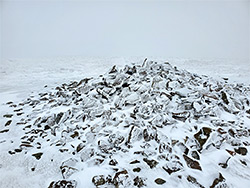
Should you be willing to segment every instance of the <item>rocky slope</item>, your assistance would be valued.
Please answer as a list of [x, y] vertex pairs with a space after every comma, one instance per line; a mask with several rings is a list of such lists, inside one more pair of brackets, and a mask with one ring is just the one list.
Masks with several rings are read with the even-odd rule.
[[22, 128], [18, 135], [18, 144], [8, 150], [10, 157], [23, 152], [27, 157], [36, 159], [37, 163], [50, 151], [61, 153], [68, 157], [61, 162], [60, 169], [62, 179], [51, 182], [47, 187], [84, 187], [85, 182], [81, 180], [81, 174], [91, 168], [95, 168], [96, 172], [89, 181], [96, 187], [224, 187], [240, 187], [238, 181], [250, 182], [250, 160], [249, 156], [250, 142], [250, 87], [242, 84], [228, 84], [227, 79], [215, 80], [206, 76], [202, 76], [172, 67], [169, 63], [160, 64], [155, 62], [144, 61], [142, 65], [126, 66], [122, 69], [118, 70], [116, 66], [112, 67], [109, 72], [96, 78], [86, 78], [80, 81], [62, 85], [49, 92], [40, 93], [17, 104], [7, 102], [13, 113], [4, 114], [5, 124], [0, 130], [1, 138], [0, 146], [9, 143], [8, 133], [17, 128]]

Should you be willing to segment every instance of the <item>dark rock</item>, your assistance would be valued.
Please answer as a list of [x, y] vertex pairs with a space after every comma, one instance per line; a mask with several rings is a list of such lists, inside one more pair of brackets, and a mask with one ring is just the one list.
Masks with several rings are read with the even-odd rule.
[[31, 171], [35, 171], [35, 170], [34, 166], [32, 169], [31, 167]]
[[162, 167], [170, 176], [173, 172], [174, 173], [180, 171], [183, 167], [182, 163], [179, 161], [171, 161], [170, 164], [172, 165], [166, 165]]
[[247, 112], [246, 113], [250, 114], [250, 109], [249, 109], [245, 111]]
[[9, 151], [7, 152], [11, 155], [15, 154], [15, 152], [13, 151]]
[[[116, 172], [116, 174], [114, 176], [113, 181], [112, 181], [115, 186], [118, 187], [119, 187], [119, 184], [123, 184], [124, 186], [125, 181], [126, 181], [128, 177], [127, 173], [128, 174], [127, 170], [123, 170], [123, 171]], [[124, 176], [123, 177], [123, 178], [120, 177]]]
[[223, 168], [227, 168], [228, 166], [228, 164], [227, 164], [231, 157], [229, 157], [226, 161], [225, 163], [219, 163], [219, 165]]
[[16, 114], [18, 115], [16, 116], [19, 116], [25, 113], [21, 112]]
[[79, 152], [84, 148], [84, 144], [82, 143], [81, 143], [77, 146], [76, 151]]
[[77, 184], [78, 183], [74, 180], [69, 181], [67, 180], [60, 180], [56, 182], [55, 181], [51, 182], [48, 188], [76, 188]]
[[224, 181], [225, 183], [225, 178], [223, 177], [221, 173], [219, 173], [219, 177], [214, 180], [212, 186], [211, 184], [210, 188], [220, 187], [220, 186]]
[[247, 166], [247, 165], [246, 161], [242, 160], [239, 161], [244, 165]]
[[112, 159], [109, 161], [109, 165], [114, 166], [115, 166], [119, 163], [114, 159]]
[[159, 147], [159, 153], [162, 153], [168, 151], [166, 152], [172, 153], [172, 149], [170, 145], [163, 143], [161, 143]]
[[74, 138], [79, 136], [79, 133], [76, 131], [75, 130], [74, 134], [70, 135], [71, 138]]
[[106, 183], [104, 175], [96, 175], [98, 176], [94, 176], [92, 179], [92, 183], [96, 186], [104, 185]]
[[10, 101], [6, 103], [7, 105], [14, 104], [12, 103], [14, 102]]
[[187, 180], [198, 187], [202, 188], [206, 188], [200, 184], [196, 179], [196, 178], [193, 177], [189, 175], [187, 178]]
[[161, 185], [167, 182], [163, 179], [159, 178], [157, 178], [156, 180], [155, 178], [155, 183]]
[[143, 136], [145, 141], [150, 141], [150, 137], [148, 132], [147, 129], [144, 129], [143, 132]]
[[43, 153], [39, 152], [41, 153], [36, 153], [31, 155], [33, 156], [38, 160], [40, 160], [41, 156], [42, 158]]
[[5, 126], [9, 126], [11, 124], [12, 120], [8, 120], [5, 125]]
[[57, 115], [55, 119], [55, 122], [58, 124], [60, 121], [64, 113], [62, 112], [61, 112], [58, 114]]
[[140, 172], [141, 170], [141, 168], [137, 167], [139, 168], [135, 168], [134, 167], [133, 172]]
[[227, 94], [223, 91], [221, 91], [221, 97], [224, 103], [228, 105], [229, 103], [227, 96]]
[[116, 73], [118, 71], [116, 67], [116, 65], [114, 65], [110, 71], [109, 74]]
[[3, 117], [8, 118], [12, 118], [13, 114], [7, 114], [3, 115]]
[[176, 119], [177, 120], [185, 122], [186, 121], [188, 117], [188, 113], [186, 112], [183, 112], [179, 113], [172, 113], [172, 118]]
[[136, 176], [138, 177], [134, 178], [134, 186], [138, 187], [139, 188], [144, 186], [145, 184], [144, 185], [144, 180], [140, 177]]
[[233, 151], [226, 149], [227, 152], [232, 156], [236, 155], [237, 154]]
[[129, 87], [129, 84], [125, 82], [125, 83], [122, 84], [122, 86], [123, 88], [128, 87]]
[[17, 153], [22, 151], [22, 149], [16, 149], [13, 151], [17, 152]]
[[197, 160], [201, 160], [200, 159], [199, 155], [197, 151], [192, 151], [191, 154], [192, 157]]
[[199, 143], [201, 148], [201, 150], [203, 146], [209, 137], [211, 132], [212, 132], [211, 128], [206, 127], [202, 127], [204, 128], [200, 129], [200, 131], [194, 135], [194, 136]]
[[24, 148], [27, 147], [25, 148], [34, 147], [32, 145], [27, 142], [28, 143], [24, 143], [20, 144], [21, 149], [22, 148]]
[[152, 159], [153, 160], [150, 160], [146, 158], [144, 158], [143, 161], [147, 163], [150, 168], [153, 168], [157, 166], [158, 162]]
[[44, 128], [44, 130], [46, 130], [50, 129], [50, 126], [49, 125], [45, 125]]
[[186, 162], [188, 167], [194, 169], [201, 170], [202, 171], [201, 167], [198, 161], [196, 161], [192, 159], [185, 155], [183, 155], [184, 158]]
[[132, 161], [131, 160], [130, 164], [136, 164], [141, 162], [137, 160], [136, 160]]
[[0, 133], [5, 133], [9, 131], [9, 129], [3, 129], [5, 130], [1, 130]]
[[246, 155], [247, 153], [247, 149], [244, 147], [239, 147], [236, 149], [234, 149], [236, 153], [243, 155]]

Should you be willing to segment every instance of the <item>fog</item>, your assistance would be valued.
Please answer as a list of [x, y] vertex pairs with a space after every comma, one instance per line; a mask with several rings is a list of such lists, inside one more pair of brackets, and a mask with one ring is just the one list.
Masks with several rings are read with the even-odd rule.
[[152, 2], [148, 1], [144, 2], [140, 1], [94, 1], [90, 2], [82, 1], [65, 1], [61, 2], [57, 1], [1, 1], [1, 51], [3, 59], [18, 58], [33, 58], [75, 56], [152, 56], [171, 57], [194, 58], [233, 58], [250, 59], [250, 3], [246, 1], [176, 1], [156, 1]]

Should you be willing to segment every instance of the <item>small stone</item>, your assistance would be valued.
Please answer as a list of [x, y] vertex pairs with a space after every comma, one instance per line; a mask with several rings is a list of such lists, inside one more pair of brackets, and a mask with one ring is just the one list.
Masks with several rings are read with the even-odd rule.
[[22, 151], [22, 149], [16, 149], [13, 151], [17, 152], [17, 153]]
[[57, 115], [55, 119], [55, 122], [58, 124], [60, 121], [64, 113], [62, 112], [61, 112], [58, 114]]
[[201, 167], [198, 161], [196, 161], [185, 155], [183, 155], [184, 158], [186, 162], [188, 167], [194, 169], [201, 170], [202, 171]]
[[74, 138], [79, 136], [79, 134], [76, 130], [74, 133], [74, 135], [73, 133], [70, 137]]
[[201, 160], [200, 159], [199, 155], [197, 151], [192, 151], [191, 154], [192, 157], [197, 160]]
[[223, 91], [221, 91], [221, 97], [224, 103], [228, 105], [229, 103], [228, 99], [227, 98], [227, 94]]
[[136, 164], [141, 162], [137, 160], [136, 160], [132, 161], [131, 160], [130, 164]]
[[15, 152], [13, 151], [9, 151], [7, 152], [11, 155], [15, 154]]
[[134, 186], [135, 186], [139, 188], [144, 186], [145, 184], [144, 185], [144, 180], [140, 177], [137, 176], [134, 180]]
[[171, 164], [166, 164], [166, 165], [162, 167], [170, 176], [173, 172], [174, 173], [180, 171], [183, 167], [182, 163], [179, 161], [173, 161], [171, 162], [169, 163]]
[[[220, 187], [224, 187], [225, 186], [220, 186], [221, 183], [225, 182], [225, 178], [223, 177], [221, 173], [219, 173], [219, 177], [214, 180], [212, 186], [211, 184], [210, 188]], [[227, 187], [226, 185], [225, 187]]]
[[150, 160], [146, 158], [144, 158], [143, 161], [146, 162], [151, 169], [157, 166], [158, 162], [152, 159], [153, 160]]
[[133, 172], [140, 172], [141, 170], [141, 168], [137, 167], [139, 168], [135, 168], [134, 167]]
[[242, 160], [239, 161], [244, 165], [247, 166], [247, 165], [246, 161]]
[[3, 129], [5, 130], [1, 130], [0, 133], [5, 133], [9, 131], [9, 129]]
[[247, 153], [247, 149], [244, 147], [240, 147], [236, 149], [234, 149], [236, 153], [243, 155], [246, 155]]
[[199, 143], [201, 148], [201, 150], [203, 146], [206, 142], [209, 137], [211, 132], [212, 132], [211, 128], [205, 127], [203, 127], [199, 132], [194, 135], [194, 136]]
[[114, 174], [113, 182], [116, 187], [119, 187], [119, 184], [123, 184], [124, 186], [124, 182], [125, 184], [128, 178], [128, 174], [127, 176], [128, 172], [127, 170], [123, 170], [123, 171], [116, 172], [115, 176]]
[[46, 130], [50, 129], [50, 126], [49, 125], [45, 125], [44, 128], [44, 130]]
[[84, 144], [82, 143], [81, 143], [77, 146], [76, 151], [79, 152], [84, 148]]
[[8, 118], [12, 118], [13, 114], [7, 114], [3, 115], [3, 117]]
[[92, 183], [96, 186], [104, 185], [106, 183], [105, 179], [103, 175], [96, 175], [98, 176], [94, 176], [92, 179]]
[[42, 158], [43, 153], [39, 152], [41, 153], [36, 153], [31, 155], [33, 156], [38, 160], [40, 160], [41, 156]]
[[227, 152], [232, 156], [236, 155], [237, 154], [233, 151], [226, 149]]
[[111, 159], [109, 163], [109, 165], [114, 166], [115, 166], [119, 163], [114, 159]]
[[5, 126], [9, 126], [11, 124], [12, 120], [8, 120], [5, 125]]
[[163, 179], [159, 178], [157, 178], [156, 180], [155, 178], [155, 183], [161, 185], [167, 182]]
[[69, 181], [65, 180], [60, 180], [56, 182], [55, 181], [51, 182], [48, 188], [76, 188], [77, 186], [77, 182], [74, 180]]
[[196, 178], [193, 177], [189, 175], [187, 178], [187, 180], [193, 184], [194, 184], [198, 187], [202, 188], [206, 188], [200, 184], [196, 179]]

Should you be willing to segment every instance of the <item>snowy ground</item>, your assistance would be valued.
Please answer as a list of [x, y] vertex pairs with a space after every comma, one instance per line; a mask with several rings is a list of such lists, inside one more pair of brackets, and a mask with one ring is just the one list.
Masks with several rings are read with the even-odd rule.
[[[17, 59], [5, 61], [0, 64], [0, 104], [8, 100], [12, 100], [18, 97], [23, 98], [28, 96], [32, 92], [41, 90], [46, 85], [50, 88], [60, 84], [74, 80], [80, 80], [84, 77], [93, 77], [105, 73], [108, 69], [114, 65], [120, 66], [133, 63], [143, 62], [144, 57], [125, 58], [116, 57], [112, 58], [68, 58], [46, 59]], [[229, 81], [234, 81], [242, 83], [250, 84], [249, 74], [250, 70], [250, 62], [247, 60], [229, 60], [225, 59], [207, 60], [195, 60], [171, 58], [158, 58], [152, 57], [148, 60], [152, 60], [162, 62], [168, 61], [174, 66], [176, 66], [180, 69], [185, 69], [194, 73], [203, 74], [214, 77], [225, 77], [229, 78]]]
[[[9, 110], [4, 103], [10, 101], [17, 102], [26, 98], [33, 93], [44, 92], [49, 90], [54, 87], [63, 83], [68, 83], [74, 80], [78, 81], [86, 77], [97, 77], [98, 75], [106, 73], [113, 65], [117, 65], [119, 67], [133, 63], [143, 62], [144, 58], [141, 58], [66, 58], [35, 60], [11, 60], [3, 62], [0, 66], [0, 119], [0, 123], [4, 124], [6, 122], [1, 119]], [[35, 159], [31, 159], [21, 154], [12, 156], [11, 160], [7, 152], [9, 148], [2, 146], [1, 142], [4, 138], [0, 136], [0, 175], [0, 187], [46, 187], [53, 180], [59, 179], [61, 178], [58, 166], [60, 162], [64, 159], [63, 155], [54, 157], [52, 152], [48, 158], [42, 158], [39, 164], [37, 164]], [[185, 69], [191, 72], [208, 75], [216, 78], [220, 77], [229, 78], [229, 82], [239, 82], [247, 84], [250, 84], [250, 79], [249, 75], [250, 69], [250, 65], [248, 61], [240, 60], [192, 60], [184, 59], [162, 58], [149, 58], [153, 60], [161, 62], [167, 61], [180, 69]], [[93, 175], [96, 169], [89, 169], [89, 173], [84, 173], [83, 176], [87, 179]], [[35, 166], [36, 168], [36, 173], [32, 172], [30, 169]], [[12, 135], [14, 139], [19, 136], [17, 132]], [[52, 163], [51, 158], [55, 159]], [[1, 131], [3, 127], [1, 124]], [[241, 184], [244, 185], [245, 181]], [[89, 185], [90, 187], [94, 185]]]

